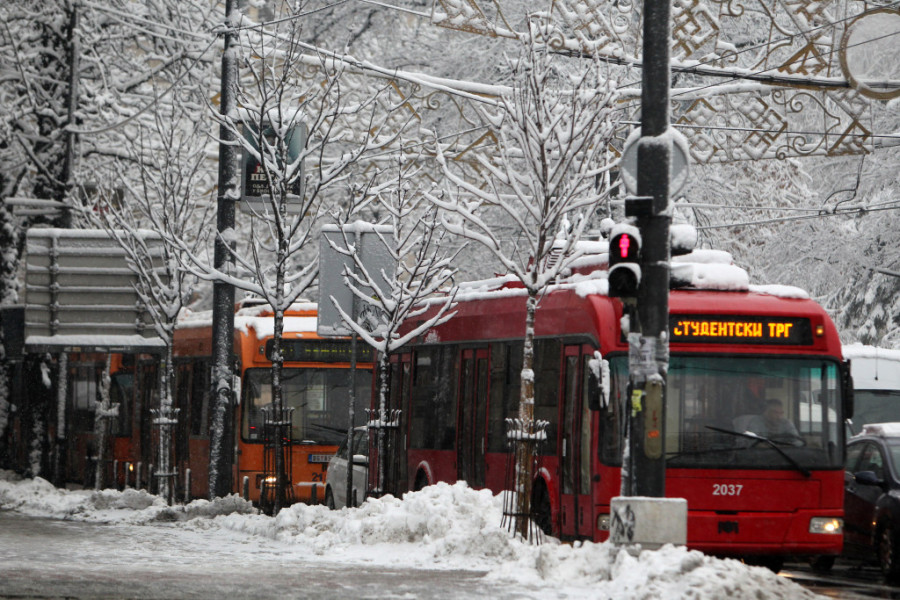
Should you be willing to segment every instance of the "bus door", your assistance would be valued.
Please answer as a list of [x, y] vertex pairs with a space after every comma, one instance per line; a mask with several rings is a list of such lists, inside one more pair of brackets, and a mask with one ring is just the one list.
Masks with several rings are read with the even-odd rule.
[[[389, 415], [396, 414], [392, 411], [399, 410], [399, 422], [396, 427], [385, 429], [384, 491], [398, 497], [408, 490], [407, 429], [406, 425], [409, 421], [408, 412], [411, 407], [410, 402], [411, 352], [391, 355], [389, 391], [386, 408]], [[379, 394], [375, 393], [375, 398], [378, 403]], [[377, 449], [377, 437], [373, 442]]]
[[126, 486], [151, 490], [151, 478], [152, 466], [155, 461], [154, 432], [152, 422], [154, 418], [152, 410], [158, 408], [159, 365], [155, 359], [142, 361], [138, 398], [138, 405], [135, 409], [139, 415], [139, 430], [137, 436], [137, 446], [130, 457], [131, 462], [123, 467]]
[[471, 487], [478, 488], [483, 487], [485, 482], [485, 459], [487, 424], [487, 407], [489, 370], [488, 348], [463, 349], [461, 364], [458, 440], [457, 447], [457, 462], [458, 478], [467, 482]]
[[592, 537], [593, 507], [590, 494], [591, 458], [590, 448], [591, 414], [586, 400], [587, 380], [589, 373], [588, 363], [593, 353], [589, 346], [569, 345], [564, 348], [563, 389], [557, 453], [560, 458], [559, 483], [560, 531], [563, 536], [577, 536]]

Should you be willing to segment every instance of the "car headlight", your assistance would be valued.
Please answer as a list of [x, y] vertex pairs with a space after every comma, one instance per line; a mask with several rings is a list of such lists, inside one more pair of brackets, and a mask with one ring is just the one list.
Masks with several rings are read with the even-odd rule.
[[814, 517], [810, 519], [809, 532], [815, 534], [842, 534], [843, 530], [843, 520], [838, 518], [822, 517]]

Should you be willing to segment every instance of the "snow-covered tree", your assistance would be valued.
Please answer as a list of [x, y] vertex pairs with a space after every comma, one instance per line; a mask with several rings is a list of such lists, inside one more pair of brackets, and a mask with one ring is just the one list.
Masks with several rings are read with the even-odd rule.
[[[422, 170], [421, 161], [401, 158], [393, 179], [366, 189], [363, 203], [347, 213], [352, 214], [376, 205], [372, 211], [381, 215], [379, 228], [363, 222], [347, 223], [346, 214], [336, 213], [338, 241], [325, 237], [333, 251], [348, 258], [341, 278], [352, 293], [357, 310], [350, 306], [342, 306], [334, 296], [320, 299], [320, 303], [332, 302], [349, 329], [377, 351], [378, 359], [378, 408], [369, 424], [377, 434], [378, 459], [373, 494], [396, 493], [385, 488], [386, 460], [397, 458], [386, 451], [385, 428], [396, 427], [387, 407], [390, 355], [410, 341], [451, 318], [456, 289], [453, 281], [457, 270], [455, 264], [463, 246], [449, 247], [445, 229], [441, 227], [436, 208], [428, 205], [422, 192], [416, 187], [417, 171]], [[387, 262], [396, 266], [392, 273], [384, 269], [374, 272], [363, 254], [359, 239], [362, 234], [377, 239], [374, 250], [390, 257]], [[400, 335], [400, 327], [427, 313], [431, 314]], [[367, 254], [374, 249], [370, 246], [365, 249]], [[352, 433], [352, 418], [348, 441]]]
[[[208, 63], [215, 38], [207, 18], [216, 7], [204, 2], [164, 0], [82, 2], [78, 0], [20, 1], [0, 4], [0, 128], [0, 199], [20, 198], [56, 201], [70, 208], [55, 215], [14, 218], [7, 205], [0, 209], [0, 253], [4, 254], [0, 274], [0, 302], [16, 302], [19, 283], [16, 277], [27, 228], [38, 225], [70, 226], [74, 208], [95, 201], [96, 193], [82, 193], [112, 179], [108, 174], [113, 163], [123, 177], [138, 172], [125, 149], [141, 123], [154, 121], [155, 111], [186, 100], [173, 95], [174, 81], [184, 88], [202, 88], [209, 80]], [[203, 111], [203, 105], [193, 101], [195, 115]]]
[[[265, 300], [274, 310], [274, 327], [272, 355], [272, 411], [275, 422], [284, 423], [281, 378], [283, 363], [281, 347], [285, 311], [308, 291], [317, 278], [317, 228], [321, 218], [341, 197], [364, 154], [387, 147], [405, 128], [411, 117], [400, 113], [400, 105], [389, 97], [390, 86], [382, 84], [364, 89], [347, 85], [343, 61], [307, 52], [308, 46], [301, 41], [303, 19], [299, 7], [283, 5], [267, 23], [255, 23], [245, 18], [241, 24], [239, 50], [239, 85], [237, 91], [238, 111], [219, 117], [222, 124], [236, 136], [246, 157], [243, 187], [259, 200], [240, 207], [249, 222], [246, 239], [237, 239], [236, 232], [225, 232], [236, 272], [224, 272], [190, 251], [186, 268], [202, 279], [225, 282]], [[276, 512], [285, 504], [286, 479], [281, 435], [274, 435], [275, 486], [271, 508]]]
[[[181, 267], [192, 256], [205, 256], [209, 246], [209, 232], [215, 216], [208, 192], [212, 187], [205, 153], [210, 141], [207, 122], [196, 120], [192, 111], [179, 104], [161, 105], [154, 113], [153, 123], [137, 128], [136, 137], [122, 150], [126, 156], [115, 161], [117, 177], [101, 186], [101, 190], [124, 190], [122, 195], [101, 191], [96, 206], [83, 209], [82, 214], [87, 223], [107, 230], [124, 250], [129, 266], [137, 276], [136, 292], [152, 318], [156, 332], [166, 345], [159, 371], [158, 403], [154, 422], [159, 432], [156, 471], [160, 496], [169, 499], [173, 473], [171, 429], [178, 419], [174, 403], [174, 366], [172, 348], [177, 318], [185, 306], [190, 303], [194, 289], [188, 272]], [[162, 244], [161, 240], [179, 239], [179, 244]], [[126, 178], [123, 173], [136, 170]]]
[[[437, 143], [437, 158], [445, 178], [441, 191], [428, 191], [428, 199], [441, 210], [443, 226], [450, 232], [488, 248], [507, 271], [521, 282], [527, 293], [524, 349], [519, 415], [522, 430], [508, 432], [516, 443], [516, 515], [529, 515], [534, 444], [540, 437], [534, 418], [534, 320], [541, 293], [578, 258], [577, 244], [599, 203], [608, 196], [609, 188], [602, 183], [612, 164], [607, 151], [616, 126], [614, 104], [617, 95], [607, 67], [592, 60], [570, 63], [555, 55], [538, 40], [547, 39], [550, 29], [545, 21], [534, 18], [520, 54], [506, 59], [512, 78], [512, 91], [499, 99], [496, 107], [483, 106], [478, 110], [498, 141], [495, 153], [483, 152], [476, 155], [480, 169], [477, 181], [460, 175], [453, 161]], [[516, 516], [514, 529], [524, 537], [528, 536], [528, 518]]]

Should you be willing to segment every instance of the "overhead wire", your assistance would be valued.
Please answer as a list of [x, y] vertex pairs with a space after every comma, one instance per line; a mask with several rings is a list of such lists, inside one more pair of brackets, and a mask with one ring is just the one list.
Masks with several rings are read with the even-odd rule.
[[[705, 90], [722, 85], [738, 79], [750, 79], [754, 76], [763, 74], [796, 62], [802, 60], [802, 58], [798, 58], [793, 61], [782, 64], [757, 71], [747, 75], [731, 75], [729, 82], [718, 82], [678, 92], [672, 94], [672, 97], [694, 93], [698, 91]], [[899, 31], [845, 46], [840, 46], [827, 52], [822, 53], [823, 56], [832, 55], [836, 52], [860, 46], [882, 40], [893, 36], [900, 35]], [[798, 82], [796, 85], [811, 85]]]
[[[798, 31], [796, 34], [783, 36], [772, 40], [742, 49], [729, 55], [734, 56], [766, 47], [778, 42], [791, 40], [796, 37], [804, 36], [826, 28], [834, 27], [840, 24], [857, 19], [876, 10], [880, 10], [887, 8], [900, 7], [900, 0], [896, 0], [885, 5], [834, 21], [830, 21], [821, 25], [805, 30]], [[718, 57], [699, 61], [695, 64], [692, 67], [704, 66], [711, 65], [725, 58], [720, 56]], [[628, 87], [642, 83], [639, 81], [626, 84], [620, 87]], [[737, 78], [732, 75], [722, 73], [723, 77]], [[769, 68], [755, 74], [761, 74], [773, 69]], [[689, 70], [691, 67], [684, 67]]]
[[869, 213], [900, 209], [900, 202], [895, 206], [885, 206], [878, 208], [872, 208], [864, 206], [841, 209], [837, 211], [821, 211], [817, 214], [813, 215], [805, 215], [766, 219], [725, 224], [721, 224], [700, 226], [696, 226], [696, 230], [730, 229], [728, 228], [744, 227], [777, 223], [782, 223], [849, 215], [864, 215]]

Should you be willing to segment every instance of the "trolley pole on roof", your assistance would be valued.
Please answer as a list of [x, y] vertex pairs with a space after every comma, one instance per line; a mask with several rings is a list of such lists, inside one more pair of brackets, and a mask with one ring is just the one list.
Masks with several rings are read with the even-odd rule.
[[[210, 450], [209, 493], [211, 498], [227, 496], [232, 490], [233, 450], [232, 446], [233, 384], [234, 287], [228, 283], [216, 280], [213, 284], [213, 312], [212, 335], [213, 357], [211, 388], [214, 392], [214, 408]], [[238, 174], [238, 149], [236, 136], [223, 120], [220, 124], [217, 211], [217, 234], [214, 247], [214, 268], [230, 274], [234, 271], [233, 244], [230, 234], [235, 225], [235, 203], [239, 197]], [[233, 115], [236, 108], [237, 61], [233, 13], [237, 10], [237, 0], [226, 0], [220, 99], [220, 114], [224, 116]]]
[[629, 368], [633, 391], [630, 400], [631, 427], [630, 442], [630, 496], [661, 497], [665, 496], [665, 403], [668, 362], [668, 313], [670, 237], [669, 187], [672, 149], [669, 135], [670, 40], [671, 0], [645, 0], [643, 16], [643, 55], [641, 136], [637, 150], [637, 188], [639, 201], [626, 208], [626, 214], [634, 216], [642, 238], [641, 279], [637, 295], [637, 323], [631, 322]]

